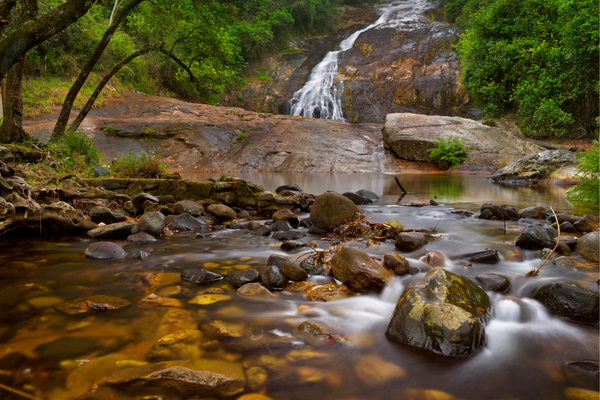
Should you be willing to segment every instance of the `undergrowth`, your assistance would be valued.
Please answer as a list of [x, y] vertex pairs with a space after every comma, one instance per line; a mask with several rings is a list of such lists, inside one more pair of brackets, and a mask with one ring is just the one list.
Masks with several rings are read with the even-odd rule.
[[151, 156], [147, 156], [143, 151], [139, 156], [130, 151], [128, 155], [120, 159], [114, 159], [111, 163], [111, 171], [114, 176], [134, 178], [158, 178], [163, 174], [167, 174], [167, 165], [159, 159], [157, 155]]
[[592, 150], [577, 154], [581, 162], [577, 167], [578, 172], [576, 176], [580, 179], [580, 183], [566, 191], [569, 199], [574, 200], [599, 203], [600, 199], [600, 147], [598, 141], [594, 141]]
[[427, 151], [434, 162], [442, 169], [456, 168], [457, 167], [468, 159], [467, 154], [469, 151], [464, 148], [464, 142], [458, 138], [451, 135], [448, 139], [446, 139], [439, 137], [434, 142], [435, 147], [427, 150]]

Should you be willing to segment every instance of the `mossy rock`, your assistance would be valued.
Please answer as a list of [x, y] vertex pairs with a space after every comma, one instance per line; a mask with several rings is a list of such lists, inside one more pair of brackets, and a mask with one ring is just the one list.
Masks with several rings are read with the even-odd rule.
[[205, 199], [210, 198], [214, 187], [214, 183], [209, 181], [203, 182], [190, 182], [186, 192], [182, 198], [195, 200], [198, 199]]
[[3, 144], [3, 147], [7, 148], [15, 157], [18, 162], [31, 162], [35, 163], [46, 159], [48, 155], [46, 152], [34, 150], [22, 146], [11, 144]]

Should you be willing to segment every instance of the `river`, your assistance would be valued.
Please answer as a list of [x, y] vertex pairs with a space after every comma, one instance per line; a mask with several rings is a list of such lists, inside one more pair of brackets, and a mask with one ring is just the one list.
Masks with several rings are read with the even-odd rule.
[[[355, 294], [329, 303], [309, 302], [296, 293], [276, 292], [272, 300], [257, 300], [239, 297], [226, 278], [208, 287], [189, 284], [178, 279], [182, 269], [202, 267], [220, 273], [263, 265], [271, 254], [285, 255], [294, 260], [308, 251], [301, 249], [286, 254], [275, 239], [251, 236], [247, 230], [227, 229], [197, 237], [195, 233], [173, 233], [146, 245], [131, 245], [122, 239], [113, 241], [124, 246], [130, 256], [126, 260], [106, 261], [85, 259], [84, 252], [91, 242], [86, 236], [4, 239], [0, 243], [0, 383], [44, 399], [74, 399], [89, 390], [96, 381], [101, 386], [95, 399], [193, 399], [160, 389], [148, 397], [104, 388], [101, 381], [113, 372], [115, 359], [146, 361], [152, 345], [161, 337], [180, 328], [193, 329], [216, 320], [221, 321], [240, 337], [213, 341], [205, 336], [194, 356], [233, 361], [247, 369], [257, 366], [265, 369], [268, 377], [265, 383], [244, 393], [261, 393], [275, 400], [300, 399], [326, 397], [330, 399], [522, 399], [563, 399], [563, 390], [573, 386], [597, 390], [597, 380], [576, 380], [563, 372], [567, 361], [598, 360], [599, 342], [598, 326], [572, 323], [549, 315], [542, 305], [528, 297], [540, 283], [566, 277], [591, 290], [598, 290], [598, 265], [575, 255], [571, 257], [579, 271], [569, 273], [549, 264], [536, 279], [524, 274], [540, 264], [539, 252], [523, 251], [521, 260], [513, 260], [515, 240], [526, 221], [508, 223], [505, 234], [502, 222], [478, 220], [453, 213], [458, 210], [477, 212], [482, 202], [496, 202], [520, 208], [533, 205], [550, 206], [562, 211], [597, 212], [597, 208], [571, 204], [565, 200], [563, 188], [543, 186], [538, 188], [498, 186], [479, 176], [399, 175], [408, 194], [403, 197], [390, 174], [251, 174], [243, 177], [262, 183], [267, 191], [281, 184], [296, 183], [307, 192], [371, 190], [381, 196], [379, 203], [360, 207], [371, 222], [399, 221], [407, 228], [435, 229], [441, 239], [428, 245], [427, 250], [443, 253], [447, 269], [471, 278], [490, 271], [509, 277], [512, 286], [506, 294], [489, 293], [494, 305], [494, 316], [486, 328], [488, 343], [484, 349], [470, 358], [448, 359], [387, 340], [384, 333], [397, 300], [406, 284], [424, 275], [426, 268], [417, 252], [407, 255], [411, 265], [423, 270], [415, 275], [395, 276], [381, 294]], [[133, 303], [124, 309], [72, 317], [52, 309], [52, 304], [94, 294], [115, 295]], [[295, 327], [308, 320], [319, 322], [346, 340], [322, 344], [293, 336]], [[500, 253], [503, 261], [495, 265], [476, 264], [469, 268], [451, 260], [454, 255], [492, 247]], [[152, 293], [166, 293], [174, 285], [181, 285], [186, 291], [167, 305], [139, 302]], [[208, 305], [189, 304], [189, 300], [211, 288], [222, 288], [227, 299]], [[345, 243], [364, 249], [377, 259], [394, 250], [393, 242], [389, 241], [367, 248], [364, 242]], [[303, 238], [324, 250], [333, 244], [315, 234]], [[403, 373], [387, 380], [381, 378], [390, 364], [401, 368]], [[439, 206], [409, 207], [407, 203], [427, 201], [435, 196]], [[12, 395], [0, 389], [1, 399], [22, 399], [17, 395]], [[331, 283], [331, 277], [315, 276], [310, 279], [323, 283]], [[140, 251], [149, 253], [143, 260], [132, 257]], [[255, 341], [275, 344], [250, 346]]]

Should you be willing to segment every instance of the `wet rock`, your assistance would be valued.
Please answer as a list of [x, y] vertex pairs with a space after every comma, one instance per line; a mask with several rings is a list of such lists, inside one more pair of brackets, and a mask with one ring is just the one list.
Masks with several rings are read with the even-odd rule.
[[564, 243], [566, 245], [571, 249], [574, 249], [576, 245], [578, 239], [576, 237], [572, 236], [562, 235], [561, 233], [560, 239], [560, 243]]
[[185, 213], [169, 218], [168, 226], [170, 230], [184, 231], [193, 231], [208, 232], [210, 225], [209, 223], [200, 219], [195, 218], [191, 215], [187, 213]]
[[277, 232], [272, 235], [272, 238], [276, 240], [283, 241], [295, 240], [300, 239], [306, 236], [307, 235], [303, 232], [294, 230], [289, 230], [291, 231], [283, 232]]
[[237, 218], [237, 213], [231, 208], [225, 205], [221, 204], [213, 204], [208, 206], [206, 210], [209, 213], [213, 215], [220, 221], [226, 221], [231, 220]]
[[[254, 366], [249, 369], [246, 373], [247, 385], [250, 390], [255, 390], [259, 389], [264, 386], [268, 379], [268, 375], [267, 370], [263, 368], [258, 366]], [[237, 399], [248, 400], [266, 400], [270, 398], [261, 399], [260, 397], [267, 397], [262, 395], [254, 394], [249, 394]], [[250, 398], [242, 399], [246, 396], [261, 396], [256, 398]]]
[[154, 344], [147, 355], [147, 359], [151, 361], [180, 360], [195, 358], [200, 358], [202, 354], [199, 344], [203, 334], [198, 330], [192, 329], [181, 329], [160, 338]]
[[141, 301], [137, 304], [141, 307], [145, 307], [157, 305], [167, 307], [184, 307], [180, 300], [172, 298], [162, 296], [152, 293], [140, 300]]
[[269, 236], [271, 233], [271, 229], [269, 226], [265, 225], [262, 225], [256, 229], [251, 231], [251, 235], [258, 236]]
[[133, 235], [127, 237], [127, 241], [132, 244], [143, 244], [157, 241], [155, 237], [145, 232], [140, 232]]
[[374, 260], [364, 251], [354, 248], [344, 248], [335, 255], [332, 260], [332, 267], [331, 272], [335, 279], [344, 283], [351, 289], [357, 291], [381, 291], [385, 285], [387, 279], [392, 275], [390, 271]]
[[394, 272], [394, 274], [399, 275], [403, 275], [408, 273], [409, 267], [409, 263], [406, 259], [395, 253], [389, 253], [384, 255], [383, 265], [387, 268]]
[[367, 204], [373, 203], [373, 201], [369, 198], [358, 194], [353, 192], [344, 192], [346, 193], [341, 194], [351, 200], [354, 204], [358, 205]]
[[85, 257], [95, 259], [122, 259], [126, 257], [127, 253], [122, 247], [115, 244], [111, 242], [94, 242], [86, 249], [85, 253]]
[[309, 275], [320, 275], [324, 274], [324, 266], [323, 261], [325, 260], [320, 259], [315, 255], [311, 255], [305, 259], [300, 263], [300, 267], [306, 271], [307, 271]]
[[243, 336], [239, 327], [219, 320], [215, 320], [208, 323], [202, 324], [200, 327], [203, 333], [207, 336], [211, 338], [217, 339], [228, 338], [235, 338]]
[[570, 387], [563, 390], [563, 395], [565, 400], [595, 400], [600, 398], [600, 394], [598, 391], [572, 387]]
[[75, 359], [81, 356], [92, 353], [103, 348], [102, 344], [91, 338], [83, 337], [63, 337], [47, 343], [44, 343], [37, 346], [32, 350], [42, 359], [57, 362], [68, 359]]
[[243, 297], [259, 297], [257, 298], [265, 297], [269, 298], [274, 296], [269, 290], [259, 283], [249, 283], [243, 285], [237, 290], [237, 294]]
[[287, 185], [283, 185], [278, 187], [275, 191], [278, 194], [283, 191], [286, 190], [296, 191], [299, 192], [303, 192], [303, 191], [298, 185], [294, 184], [289, 184]]
[[368, 190], [362, 189], [356, 192], [356, 194], [365, 197], [369, 199], [373, 202], [377, 202], [379, 200], [379, 196], [373, 192]]
[[292, 229], [289, 223], [285, 220], [279, 220], [277, 221], [276, 221], [272, 224], [270, 226], [272, 232], [288, 231]]
[[585, 214], [581, 219], [577, 221], [573, 224], [577, 231], [582, 232], [590, 232], [595, 229], [599, 227], [600, 223], [599, 215], [595, 215]]
[[272, 265], [276, 266], [281, 269], [283, 265], [284, 262], [290, 262], [289, 258], [285, 256], [276, 254], [272, 254], [268, 259], [267, 262], [267, 266]]
[[562, 364], [562, 370], [569, 383], [573, 385], [595, 388], [598, 386], [598, 380], [600, 376], [600, 366], [598, 361], [570, 361]]
[[238, 221], [236, 222], [227, 224], [224, 226], [228, 229], [247, 229], [249, 222], [247, 221]]
[[279, 210], [274, 213], [272, 217], [273, 221], [287, 221], [292, 227], [297, 228], [299, 224], [299, 219], [295, 214], [295, 213], [290, 210]]
[[458, 259], [462, 259], [468, 262], [475, 263], [492, 264], [496, 264], [500, 261], [500, 257], [497, 251], [489, 249], [463, 254], [457, 257]]
[[306, 291], [303, 297], [309, 301], [314, 301], [327, 302], [331, 301], [338, 300], [347, 296], [350, 291], [346, 285], [328, 284], [330, 285], [318, 285], [310, 287]]
[[420, 389], [406, 389], [402, 394], [402, 399], [405, 400], [462, 400], [446, 392], [430, 389], [426, 390]]
[[363, 383], [369, 386], [374, 387], [382, 386], [390, 381], [397, 380], [405, 377], [406, 373], [402, 368], [381, 358], [380, 356], [372, 354], [362, 354], [354, 364], [354, 368], [356, 375]]
[[287, 284], [288, 278], [279, 268], [273, 265], [269, 265], [264, 269], [260, 272], [260, 276], [261, 280], [265, 287], [271, 290], [283, 290]]
[[322, 235], [327, 233], [327, 231], [319, 228], [313, 225], [309, 228], [308, 233], [311, 234]]
[[400, 232], [395, 241], [395, 246], [398, 250], [407, 252], [411, 252], [416, 250], [424, 246], [433, 240], [432, 236], [428, 233], [414, 232]]
[[598, 323], [599, 319], [599, 309], [600, 295], [596, 292], [585, 289], [573, 282], [567, 281], [553, 282], [543, 284], [536, 289], [532, 294], [532, 298], [540, 302], [546, 306], [551, 314], [576, 321], [588, 323]]
[[111, 224], [126, 221], [126, 216], [123, 210], [117, 210], [113, 211], [106, 207], [97, 206], [92, 208], [89, 212], [89, 215], [92, 221], [96, 223], [100, 223]]
[[564, 233], [576, 233], [578, 232], [576, 228], [570, 222], [566, 221], [560, 224], [560, 230], [561, 234]]
[[177, 392], [183, 394], [203, 397], [214, 396], [231, 396], [242, 392], [246, 383], [244, 374], [240, 364], [228, 361], [201, 359], [186, 361], [168, 361], [150, 364], [118, 371], [109, 376], [106, 381], [108, 385], [120, 387], [127, 390], [137, 392], [141, 389], [159, 389]]
[[192, 292], [188, 289], [182, 286], [178, 285], [173, 285], [162, 288], [156, 292], [158, 296], [171, 297], [188, 297], [190, 296]]
[[574, 250], [583, 257], [589, 260], [597, 262], [599, 261], [599, 231], [595, 231], [590, 233], [589, 233], [579, 239], [578, 240]]
[[556, 266], [566, 271], [571, 271], [573, 272], [578, 271], [577, 267], [575, 266], [569, 258], [564, 256], [559, 256], [561, 257], [556, 257], [553, 261]]
[[99, 295], [93, 295], [72, 300], [70, 300], [52, 305], [53, 308], [64, 313], [71, 315], [83, 314], [92, 311], [106, 311], [118, 309], [128, 306], [131, 304], [128, 300], [113, 296]]
[[327, 328], [322, 324], [318, 322], [314, 321], [304, 321], [295, 329], [294, 334], [297, 335], [302, 336], [311, 335], [309, 336], [319, 335], [327, 333]]
[[504, 205], [500, 205], [491, 203], [484, 203], [481, 207], [481, 212], [484, 212], [486, 210], [490, 210], [495, 218], [502, 221], [517, 220], [521, 218], [520, 214], [515, 208]]
[[122, 222], [99, 227], [98, 227], [87, 232], [87, 235], [95, 239], [116, 238], [125, 238], [131, 235], [133, 229], [137, 224], [133, 222]]
[[302, 281], [308, 278], [308, 273], [299, 266], [291, 262], [284, 261], [281, 268], [282, 272], [292, 281], [297, 282]]
[[528, 225], [517, 238], [514, 245], [526, 248], [554, 248], [556, 241], [554, 235], [556, 234], [554, 229], [547, 226], [535, 225]]
[[224, 278], [224, 276], [220, 274], [204, 269], [185, 269], [181, 274], [181, 279], [185, 281], [201, 285], [205, 285], [213, 283], [218, 281]]
[[135, 234], [139, 232], [145, 232], [154, 236], [158, 236], [162, 235], [165, 225], [165, 218], [163, 214], [159, 212], [151, 212], [143, 215], [139, 220], [136, 226], [132, 229], [132, 233]]
[[330, 231], [341, 225], [354, 219], [358, 211], [356, 205], [349, 199], [339, 194], [332, 192], [326, 192], [316, 198], [310, 212], [310, 218], [314, 226], [326, 231]]
[[282, 243], [283, 244], [279, 247], [284, 251], [286, 251], [290, 252], [306, 246], [306, 244], [302, 242], [293, 240], [289, 240]]
[[176, 202], [173, 209], [175, 214], [188, 214], [195, 217], [201, 216], [205, 212], [202, 206], [194, 201], [190, 200], [183, 200]]
[[492, 211], [488, 209], [487, 209], [480, 213], [480, 214], [478, 217], [478, 219], [489, 220], [495, 217]]
[[425, 349], [447, 356], [468, 356], [480, 350], [486, 344], [485, 327], [491, 316], [492, 305], [486, 293], [467, 278], [450, 272], [441, 268], [433, 268], [425, 277], [412, 281], [404, 290], [397, 304], [385, 335], [408, 345]]
[[81, 364], [68, 375], [66, 381], [66, 388], [73, 393], [82, 393], [90, 389], [102, 377], [108, 376], [115, 371], [115, 363], [124, 361], [128, 361], [131, 356], [120, 354], [113, 354], [95, 358]]
[[562, 168], [575, 166], [579, 163], [574, 153], [569, 151], [557, 150], [542, 151], [544, 152], [530, 154], [520, 159], [511, 162], [505, 167], [497, 171], [488, 178], [493, 182], [502, 182], [516, 184], [529, 184], [534, 183], [551, 178], [554, 173]]
[[498, 292], [502, 293], [506, 292], [510, 288], [511, 284], [509, 279], [503, 276], [490, 273], [478, 275], [474, 278], [480, 286], [485, 290]]
[[443, 267], [445, 264], [445, 260], [443, 255], [439, 253], [435, 252], [428, 252], [425, 256], [421, 258], [421, 261], [425, 264], [431, 267]]
[[147, 193], [141, 193], [136, 195], [131, 199], [133, 206], [137, 209], [142, 209], [143, 207], [143, 203], [147, 201], [158, 204], [159, 202], [158, 198]]
[[312, 223], [310, 219], [311, 218], [304, 218], [306, 219], [302, 219], [299, 224], [299, 227], [303, 227], [308, 228], [312, 227]]
[[235, 287], [239, 287], [249, 283], [255, 282], [259, 282], [260, 280], [259, 272], [255, 269], [245, 269], [231, 272], [226, 275], [228, 279]]
[[248, 226], [247, 224], [247, 229], [251, 231], [253, 231], [263, 226], [262, 224], [256, 221], [249, 221]]
[[528, 207], [521, 210], [519, 210], [519, 214], [522, 218], [543, 219], [544, 219], [544, 214], [546, 210], [545, 208], [537, 206], [531, 206], [533, 207]]

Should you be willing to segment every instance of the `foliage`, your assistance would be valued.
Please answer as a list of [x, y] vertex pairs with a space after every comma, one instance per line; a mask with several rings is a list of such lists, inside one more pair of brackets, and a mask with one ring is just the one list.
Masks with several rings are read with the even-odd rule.
[[593, 149], [589, 151], [577, 154], [581, 162], [577, 167], [578, 171], [577, 176], [580, 180], [579, 184], [569, 189], [567, 193], [569, 199], [596, 203], [600, 202], [600, 146], [598, 141], [594, 141]]
[[432, 159], [440, 168], [444, 169], [455, 168], [468, 159], [467, 155], [468, 151], [464, 147], [463, 141], [456, 137], [450, 136], [447, 140], [441, 137], [437, 138], [434, 142], [435, 147], [427, 150], [427, 151]]
[[[478, 2], [469, 0], [462, 7], [478, 5], [478, 11], [469, 15], [468, 28], [457, 47], [461, 58], [464, 71], [462, 78], [466, 87], [491, 116], [500, 116], [514, 111], [524, 133], [535, 137], [561, 136], [570, 131], [578, 131], [591, 136], [595, 135], [595, 118], [598, 114], [599, 104], [599, 41], [597, 17], [598, 2], [589, 0], [482, 0]], [[458, 5], [462, 1], [450, 2]]]
[[163, 174], [167, 173], [167, 165], [159, 160], [157, 155], [150, 157], [143, 152], [139, 155], [134, 154], [130, 149], [129, 154], [120, 159], [115, 159], [111, 161], [111, 170], [115, 176], [134, 178], [158, 178]]
[[249, 133], [243, 130], [241, 130], [237, 138], [237, 142], [240, 143], [246, 139], [249, 135]]
[[50, 143], [49, 146], [50, 153], [57, 159], [61, 160], [60, 164], [67, 167], [75, 166], [76, 165], [80, 167], [84, 165], [91, 166], [99, 164], [102, 160], [102, 155], [95, 146], [93, 139], [84, 134], [83, 132], [78, 131], [76, 132], [68, 132], [59, 141]]
[[105, 134], [109, 134], [110, 135], [115, 133], [115, 132], [114, 128], [110, 125], [109, 125], [102, 129], [102, 130]]

